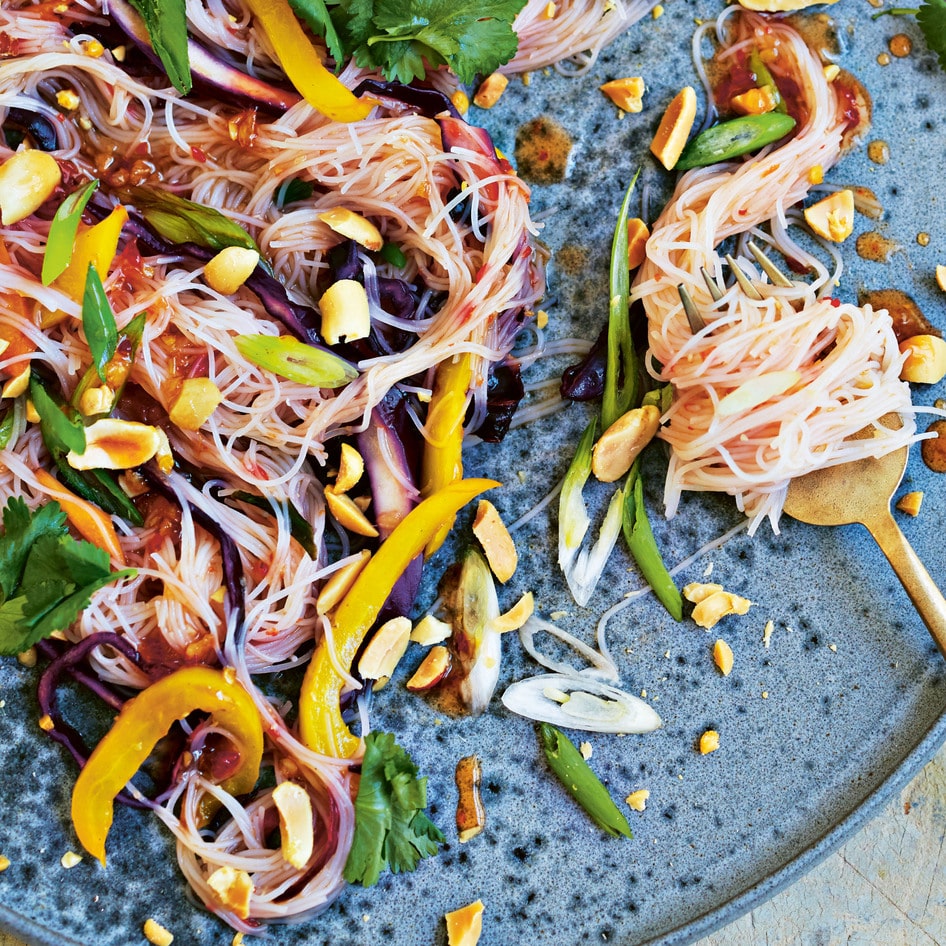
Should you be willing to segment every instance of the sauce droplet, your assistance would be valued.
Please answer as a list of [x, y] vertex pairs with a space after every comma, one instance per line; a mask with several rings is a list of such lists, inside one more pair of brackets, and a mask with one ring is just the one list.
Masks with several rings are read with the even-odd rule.
[[893, 36], [888, 43], [888, 47], [892, 55], [898, 58], [903, 58], [909, 56], [912, 50], [912, 40], [905, 34], [901, 33]]
[[888, 163], [890, 156], [890, 149], [888, 143], [882, 140], [875, 140], [868, 143], [867, 151], [869, 159], [874, 163], [882, 165]]
[[946, 472], [946, 420], [936, 420], [928, 427], [928, 432], [933, 431], [938, 435], [934, 438], [923, 440], [921, 444], [921, 455], [924, 462], [931, 471], [941, 473]]
[[894, 332], [899, 343], [916, 335], [927, 334], [941, 336], [941, 332], [929, 322], [917, 304], [909, 295], [896, 288], [859, 292], [858, 303], [862, 306], [870, 305], [875, 310], [886, 309], [892, 318]]
[[856, 243], [856, 250], [859, 256], [866, 260], [879, 263], [885, 263], [894, 252], [901, 249], [900, 245], [875, 231], [868, 231], [858, 236]]
[[571, 137], [564, 128], [548, 116], [540, 116], [522, 125], [517, 132], [515, 142], [515, 154], [518, 172], [523, 179], [540, 184], [558, 183], [565, 179], [568, 160], [572, 145]]

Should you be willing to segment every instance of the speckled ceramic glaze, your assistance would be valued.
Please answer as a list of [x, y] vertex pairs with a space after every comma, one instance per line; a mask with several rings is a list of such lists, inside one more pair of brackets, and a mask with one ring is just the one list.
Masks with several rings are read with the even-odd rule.
[[[375, 701], [375, 725], [395, 731], [428, 776], [432, 814], [449, 836], [445, 851], [408, 876], [384, 875], [376, 889], [350, 888], [327, 913], [299, 926], [270, 928], [263, 942], [344, 946], [382, 942], [395, 946], [446, 942], [442, 914], [479, 897], [486, 903], [482, 946], [576, 946], [580, 943], [679, 946], [740, 913], [811, 865], [865, 819], [930, 756], [946, 732], [944, 663], [869, 535], [857, 527], [820, 530], [785, 520], [781, 535], [741, 536], [690, 566], [684, 581], [707, 575], [756, 602], [749, 614], [719, 626], [735, 653], [735, 670], [724, 679], [711, 663], [712, 635], [689, 623], [675, 624], [653, 600], [644, 599], [614, 619], [608, 633], [626, 688], [645, 693], [664, 718], [664, 729], [644, 737], [592, 736], [592, 764], [618, 799], [641, 787], [652, 793], [645, 813], [629, 812], [634, 840], [612, 840], [599, 833], [553, 779], [541, 758], [533, 724], [507, 714], [497, 697], [481, 719], [450, 719], [404, 691], [402, 682], [421, 658], [412, 650], [394, 681]], [[67, 872], [58, 859], [77, 845], [67, 815], [74, 767], [38, 730], [34, 672], [6, 659], [0, 667], [0, 851], [12, 864], [0, 877], [0, 924], [37, 944], [108, 946], [141, 942], [141, 923], [151, 915], [170, 928], [182, 946], [230, 943], [230, 930], [189, 903], [169, 834], [145, 814], [119, 809], [110, 837], [107, 871], [87, 859]], [[533, 118], [551, 115], [574, 140], [564, 183], [534, 188], [534, 206], [553, 254], [548, 308], [554, 335], [593, 337], [607, 314], [607, 254], [618, 197], [638, 165], [653, 205], [668, 183], [646, 150], [664, 105], [683, 84], [696, 84], [688, 50], [695, 17], [713, 16], [721, 5], [670, 0], [663, 18], [641, 22], [608, 50], [582, 80], [535, 74], [528, 88], [514, 80], [497, 109], [480, 113], [503, 153], [514, 153], [516, 129]], [[853, 239], [844, 244], [845, 273], [838, 295], [853, 300], [860, 289], [899, 288], [911, 293], [933, 322], [946, 329], [943, 297], [934, 284], [934, 265], [945, 262], [946, 207], [943, 200], [946, 83], [911, 19], [870, 20], [866, 2], [846, 0], [830, 10], [838, 22], [843, 65], [857, 73], [874, 96], [874, 138], [889, 142], [892, 158], [884, 167], [870, 163], [863, 145], [830, 174], [831, 182], [868, 185], [886, 207], [882, 223], [858, 217], [857, 232], [876, 229], [903, 247], [886, 266], [858, 259]], [[578, 406], [511, 435], [501, 447], [478, 447], [469, 456], [469, 471], [499, 475], [507, 484], [493, 499], [509, 521], [532, 504], [563, 474], [588, 414]], [[541, 516], [519, 534], [521, 569], [501, 594], [504, 605], [531, 588], [542, 612], [565, 611], [559, 623], [590, 641], [598, 616], [640, 581], [622, 552], [615, 555], [587, 610], [573, 605], [556, 573], [554, 520]], [[669, 562], [679, 561], [739, 521], [726, 498], [690, 496], [670, 524], [658, 515], [662, 470], [655, 459], [647, 472], [655, 532]], [[926, 492], [921, 516], [900, 522], [935, 577], [943, 579], [946, 483], [912, 457], [904, 487]], [[455, 762], [473, 752], [482, 758], [488, 826], [482, 835], [460, 847], [453, 827]], [[596, 87], [609, 78], [642, 74], [647, 84], [644, 112], [621, 120]], [[512, 634], [506, 638], [500, 688], [536, 671]], [[882, 67], [876, 59], [899, 30], [914, 38], [914, 55]], [[701, 757], [694, 744], [707, 727], [721, 732], [720, 751]], [[914, 392], [922, 405], [946, 395], [943, 386]], [[763, 627], [775, 622], [769, 648], [762, 644]], [[933, 235], [927, 248], [916, 242], [920, 230]], [[562, 367], [540, 365], [533, 379]]]

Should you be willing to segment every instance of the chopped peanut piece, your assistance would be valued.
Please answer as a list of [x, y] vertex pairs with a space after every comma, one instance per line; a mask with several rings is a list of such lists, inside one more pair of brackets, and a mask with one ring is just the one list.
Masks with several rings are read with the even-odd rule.
[[650, 232], [645, 222], [640, 218], [632, 218], [627, 221], [628, 237], [628, 268], [632, 270], [640, 266], [646, 257], [646, 243], [650, 236]]
[[491, 628], [497, 632], [502, 633], [509, 631], [519, 630], [534, 613], [534, 601], [532, 592], [526, 592], [514, 606], [491, 623]]
[[212, 415], [223, 399], [223, 394], [212, 379], [205, 377], [183, 379], [169, 406], [168, 412], [169, 418], [174, 425], [183, 430], [198, 431]]
[[235, 246], [228, 246], [217, 253], [205, 266], [204, 279], [211, 288], [222, 295], [232, 295], [241, 287], [252, 274], [259, 263], [260, 255], [256, 250]]
[[944, 292], [946, 292], [946, 265], [936, 265], [935, 275], [937, 286]]
[[696, 93], [692, 87], [687, 86], [673, 99], [664, 114], [650, 147], [651, 152], [656, 156], [667, 170], [672, 170], [679, 159], [695, 121], [697, 104]]
[[29, 385], [31, 370], [28, 364], [21, 372], [6, 382], [0, 392], [0, 397], [5, 397], [14, 398], [24, 394]]
[[603, 433], [594, 446], [592, 453], [592, 472], [600, 482], [614, 482], [627, 472], [639, 454], [655, 436], [660, 423], [660, 410], [654, 405], [645, 405], [626, 412]]
[[642, 111], [642, 97], [645, 90], [644, 80], [640, 77], [627, 77], [606, 82], [598, 88], [619, 108], [625, 112], [638, 113]]
[[410, 679], [406, 682], [406, 688], [413, 692], [421, 692], [434, 686], [447, 676], [451, 668], [452, 658], [449, 650], [440, 644], [433, 646]]
[[733, 669], [734, 659], [733, 651], [726, 641], [722, 639], [717, 639], [714, 645], [713, 652], [714, 661], [719, 670], [724, 676], [728, 676]]
[[78, 410], [85, 416], [93, 416], [99, 414], [106, 414], [110, 412], [116, 392], [107, 385], [103, 385], [86, 388], [79, 399]]
[[649, 790], [645, 789], [640, 789], [631, 793], [625, 800], [629, 807], [638, 812], [643, 812], [646, 808], [646, 803], [650, 796]]
[[473, 98], [473, 102], [478, 108], [488, 109], [493, 107], [504, 92], [508, 84], [508, 79], [504, 74], [494, 72], [482, 82]]
[[358, 672], [364, 680], [380, 680], [391, 676], [407, 649], [411, 631], [411, 623], [408, 618], [401, 616], [389, 620], [375, 632], [364, 651], [358, 663]]
[[314, 840], [313, 815], [311, 801], [308, 791], [296, 782], [285, 781], [277, 785], [272, 794], [273, 800], [279, 815], [281, 850], [284, 859], [297, 870], [302, 870], [308, 862], [313, 852]]
[[0, 855], [0, 872], [4, 871], [11, 866], [11, 862], [9, 858], [4, 855]]
[[735, 111], [744, 115], [753, 115], [764, 114], [775, 110], [778, 104], [774, 91], [769, 84], [758, 88], [751, 89], [744, 93], [732, 97], [731, 103]]
[[338, 234], [354, 241], [369, 250], [376, 251], [381, 249], [384, 242], [383, 237], [378, 228], [370, 221], [361, 215], [345, 207], [336, 207], [318, 214], [316, 217]]
[[17, 655], [18, 662], [23, 666], [27, 668], [31, 668], [35, 667], [38, 659], [37, 653], [35, 647], [31, 647]]
[[915, 383], [936, 384], [946, 376], [946, 340], [938, 336], [923, 333], [903, 340], [898, 348], [906, 357], [900, 372], [901, 380]]
[[410, 641], [426, 646], [440, 643], [452, 635], [452, 626], [428, 613], [415, 626], [410, 636]]
[[821, 184], [824, 178], [823, 165], [815, 165], [809, 169], [807, 177], [808, 183], [814, 185]]
[[82, 856], [70, 850], [64, 853], [60, 859], [61, 866], [66, 869], [70, 869], [78, 865], [83, 860]]
[[337, 494], [330, 488], [325, 488], [325, 497], [329, 510], [338, 523], [351, 532], [368, 537], [378, 537], [378, 531], [368, 520], [351, 498], [343, 494]]
[[32, 400], [28, 399], [26, 402], [25, 411], [25, 417], [28, 423], [32, 423], [35, 424], [40, 422], [41, 418]]
[[345, 596], [369, 559], [371, 554], [369, 550], [365, 549], [352, 558], [347, 564], [338, 569], [329, 576], [319, 593], [316, 604], [316, 610], [318, 614], [325, 614], [333, 610]]
[[468, 112], [470, 104], [469, 98], [466, 92], [461, 89], [457, 89], [450, 97], [451, 102], [460, 114], [464, 115]]
[[730, 614], [746, 614], [752, 603], [749, 600], [737, 595], [724, 591], [719, 591], [710, 595], [698, 603], [693, 609], [692, 618], [698, 626], [707, 629], [711, 629], [724, 617]]
[[834, 81], [840, 73], [840, 67], [834, 63], [823, 66], [823, 73], [825, 78], [829, 83]]
[[85, 428], [86, 449], [80, 454], [70, 450], [66, 458], [71, 467], [78, 470], [101, 469], [121, 470], [139, 466], [154, 457], [161, 445], [157, 428], [141, 423], [113, 418], [102, 418]]
[[213, 893], [214, 897], [223, 908], [231, 911], [238, 917], [242, 919], [248, 918], [250, 911], [250, 901], [254, 891], [254, 885], [250, 876], [246, 871], [228, 866], [222, 866], [213, 871], [207, 879], [207, 884]]
[[58, 105], [67, 111], [74, 111], [78, 109], [81, 103], [81, 99], [75, 91], [71, 89], [64, 89], [56, 93], [56, 100]]
[[557, 10], [556, 3], [550, 1], [544, 7], [540, 16], [540, 19], [551, 20], [555, 17]]
[[39, 728], [47, 732], [49, 732], [55, 729], [55, 724], [53, 718], [48, 714], [43, 714], [38, 721]]
[[337, 344], [343, 339], [351, 341], [367, 337], [370, 332], [370, 307], [364, 286], [356, 280], [342, 279], [329, 286], [318, 302], [322, 318], [321, 328], [323, 337], [328, 344], [333, 345]]
[[852, 234], [854, 219], [854, 197], [852, 189], [844, 189], [826, 197], [804, 210], [804, 217], [813, 232], [825, 239], [835, 242], [841, 242]]
[[360, 453], [348, 443], [342, 443], [339, 467], [334, 488], [335, 492], [339, 494], [347, 492], [359, 482], [364, 472], [364, 460]]
[[30, 216], [52, 195], [62, 178], [59, 164], [49, 153], [36, 149], [17, 152], [0, 165], [0, 223], [7, 227]]
[[174, 938], [170, 931], [156, 922], [153, 918], [148, 918], [143, 925], [143, 933], [146, 939], [154, 946], [170, 946]]
[[479, 900], [460, 909], [445, 914], [448, 940], [448, 946], [477, 946], [482, 930], [482, 915], [484, 907], [483, 903]]
[[720, 745], [720, 740], [719, 733], [714, 730], [707, 730], [700, 736], [699, 745], [699, 752], [704, 755], [716, 751]]
[[723, 591], [723, 586], [715, 583], [700, 583], [695, 582], [687, 584], [682, 590], [682, 593], [685, 598], [692, 603], [697, 604], [707, 598], [714, 593]]
[[587, 761], [591, 759], [593, 754], [593, 748], [589, 742], [585, 741], [580, 743], [579, 747], [579, 751], [583, 759]]
[[922, 491], [913, 491], [905, 494], [897, 501], [896, 506], [897, 509], [909, 515], [916, 517], [920, 511], [924, 494]]
[[487, 500], [480, 500], [472, 528], [474, 534], [480, 542], [491, 569], [498, 580], [503, 583], [509, 580], [515, 572], [518, 562], [518, 555], [513, 541], [496, 508]]

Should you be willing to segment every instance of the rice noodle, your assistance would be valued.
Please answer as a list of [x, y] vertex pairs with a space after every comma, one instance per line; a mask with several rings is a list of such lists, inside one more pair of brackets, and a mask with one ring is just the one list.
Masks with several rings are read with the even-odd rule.
[[[344, 887], [342, 873], [353, 830], [351, 766], [361, 760], [326, 758], [308, 749], [260, 690], [255, 677], [304, 662], [323, 633], [315, 604], [320, 585], [339, 565], [325, 562], [325, 527], [339, 532], [342, 559], [348, 555], [348, 536], [326, 521], [323, 490], [327, 443], [366, 426], [372, 409], [393, 389], [422, 393], [437, 364], [464, 351], [473, 354], [475, 416], [485, 417], [487, 369], [509, 352], [521, 325], [544, 291], [543, 254], [536, 249], [527, 187], [492, 154], [461, 148], [446, 152], [438, 122], [405, 109], [379, 107], [358, 124], [334, 124], [303, 102], [272, 118], [196, 95], [183, 99], [158, 76], [135, 79], [111, 54], [87, 55], [88, 42], [108, 19], [96, 0], [77, 0], [64, 18], [26, 2], [5, 3], [0, 11], [0, 31], [15, 55], [0, 61], [0, 119], [13, 107], [33, 110], [53, 121], [61, 146], [54, 154], [68, 174], [55, 203], [90, 177], [106, 179], [99, 193], [129, 201], [113, 173], [151, 167], [150, 184], [223, 211], [250, 232], [293, 301], [314, 309], [331, 269], [330, 253], [343, 239], [318, 218], [326, 210], [343, 206], [369, 219], [407, 258], [402, 268], [361, 255], [374, 325], [386, 324], [409, 337], [403, 350], [360, 359], [358, 379], [334, 392], [279, 378], [241, 356], [234, 336], [286, 334], [258, 296], [245, 287], [228, 296], [215, 291], [203, 280], [203, 266], [183, 251], [138, 258], [127, 236], [105, 285], [119, 328], [146, 311], [145, 333], [131, 379], [146, 402], [166, 411], [176, 378], [206, 376], [219, 388], [224, 400], [198, 432], [164, 422], [178, 465], [201, 471], [203, 484], [173, 473], [166, 482], [180, 509], [160, 499], [144, 506], [143, 528], [116, 520], [125, 556], [137, 577], [102, 589], [67, 634], [75, 642], [107, 627], [124, 636], [146, 659], [140, 666], [105, 648], [97, 648], [91, 667], [105, 681], [137, 689], [181, 663], [230, 664], [258, 707], [276, 777], [304, 783], [315, 813], [316, 848], [304, 871], [295, 870], [267, 842], [274, 809], [270, 790], [244, 804], [186, 765], [169, 795], [150, 805], [177, 838], [178, 863], [199, 899], [239, 930], [258, 932], [262, 924], [304, 919], [325, 908]], [[37, 350], [0, 362], [7, 379], [28, 363], [45, 368], [68, 397], [91, 361], [78, 304], [58, 287], [39, 282], [51, 211], [29, 217], [2, 233], [12, 264], [0, 266], [0, 325], [25, 332]], [[267, 43], [241, 5], [187, 2], [192, 34], [264, 78], [283, 79]], [[0, 497], [21, 496], [33, 507], [49, 498], [34, 472], [51, 466], [36, 425], [26, 426], [22, 404], [16, 403], [12, 437], [0, 456]], [[197, 519], [203, 515], [237, 543], [245, 577], [245, 623], [221, 615], [215, 597], [224, 585], [220, 546]], [[221, 865], [248, 871], [254, 886], [248, 919], [221, 910], [206, 880]], [[416, 319], [407, 320], [382, 309], [380, 278], [400, 279], [422, 298]], [[293, 540], [287, 502], [314, 528], [315, 559]], [[313, 194], [280, 209], [274, 194], [293, 178], [312, 184]], [[201, 804], [212, 797], [227, 814], [218, 829], [199, 828]], [[65, 118], [48, 104], [62, 88], [75, 91], [80, 105]], [[230, 496], [241, 489], [267, 498], [271, 509], [258, 509]], [[365, 75], [350, 65], [339, 78], [352, 89]], [[38, 316], [24, 324], [20, 299]], [[190, 734], [191, 741], [207, 737], [207, 726]], [[56, 313], [42, 328], [38, 315]], [[360, 683], [339, 667], [350, 686]]]
[[[893, 451], [914, 439], [915, 427], [908, 386], [899, 380], [902, 359], [888, 314], [828, 298], [829, 275], [823, 266], [814, 282], [793, 281], [790, 289], [773, 286], [746, 260], [741, 261], [762, 297], [754, 301], [736, 284], [714, 303], [700, 274], [701, 266], [718, 278], [727, 271], [716, 246], [773, 218], [771, 242], [786, 246], [787, 210], [807, 195], [812, 167], [831, 168], [841, 155], [847, 122], [839, 95], [825, 77], [820, 62], [786, 21], [761, 19], [733, 7], [718, 28], [724, 45], [717, 57], [723, 60], [750, 46], [777, 51], [770, 64], [777, 79], [782, 74], [800, 88], [802, 120], [793, 138], [748, 160], [692, 170], [681, 177], [672, 198], [654, 226], [631, 297], [644, 303], [649, 325], [648, 371], [660, 381], [672, 382], [675, 396], [660, 435], [673, 447], [665, 490], [666, 515], [674, 515], [682, 490], [729, 492], [749, 518], [751, 531], [767, 516], [776, 529], [789, 479], [811, 470]], [[763, 374], [796, 369], [801, 380], [787, 391], [753, 407], [724, 414], [718, 407], [724, 396]], [[684, 283], [705, 320], [705, 329], [692, 333], [676, 289]], [[879, 421], [890, 412], [900, 413], [904, 424], [894, 431]], [[866, 427], [874, 433], [868, 439], [847, 439]]]

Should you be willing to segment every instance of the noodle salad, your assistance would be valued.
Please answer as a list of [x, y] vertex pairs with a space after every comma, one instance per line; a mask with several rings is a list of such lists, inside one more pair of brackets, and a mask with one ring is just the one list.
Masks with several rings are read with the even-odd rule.
[[[584, 342], [545, 346], [544, 323], [534, 317], [546, 291], [546, 249], [530, 211], [530, 190], [488, 135], [459, 112], [456, 92], [465, 75], [479, 74], [446, 37], [389, 26], [375, 4], [371, 18], [319, 19], [321, 5], [249, 0], [175, 5], [183, 32], [164, 25], [149, 1], [14, 2], [0, 8], [0, 649], [10, 655], [36, 649], [42, 659], [39, 726], [73, 756], [81, 771], [72, 794], [72, 824], [82, 845], [105, 865], [115, 802], [147, 809], [175, 837], [177, 861], [195, 899], [241, 934], [301, 921], [325, 911], [351, 883], [374, 884], [437, 853], [445, 836], [427, 814], [425, 779], [392, 733], [371, 730], [369, 690], [382, 690], [410, 638], [440, 643], [452, 627], [432, 617], [421, 633], [410, 618], [428, 558], [438, 550], [463, 507], [500, 485], [497, 479], [463, 478], [463, 440], [501, 441], [526, 391], [521, 371], [547, 354], [585, 353]], [[643, 508], [638, 454], [652, 437], [671, 447], [665, 495], [671, 517], [685, 491], [717, 491], [735, 496], [753, 531], [767, 517], [776, 526], [789, 479], [864, 451], [882, 454], [918, 439], [908, 385], [900, 377], [906, 359], [887, 314], [840, 302], [828, 294], [837, 275], [790, 235], [814, 167], [822, 173], [838, 161], [864, 108], [787, 22], [734, 8], [698, 30], [696, 43], [712, 38], [717, 66], [743, 72], [748, 53], [768, 55], [772, 79], [786, 94], [792, 133], [771, 137], [751, 155], [704, 162], [680, 178], [653, 228], [632, 283], [627, 263], [629, 190], [614, 239], [608, 344], [595, 347], [562, 389], [586, 401], [603, 391], [602, 430], [588, 429], [560, 488], [560, 558], [573, 598], [584, 607], [622, 531], [646, 579], [674, 618], [684, 613]], [[487, 556], [467, 549], [442, 585], [439, 606], [454, 627], [424, 679], [409, 689], [424, 691], [448, 680], [475, 714], [489, 704], [499, 676], [500, 633], [517, 629], [527, 653], [554, 672], [512, 687], [506, 707], [538, 721], [548, 764], [592, 817], [609, 834], [631, 836], [626, 821], [581, 754], [549, 721], [603, 733], [649, 732], [662, 720], [649, 705], [617, 688], [618, 667], [603, 641], [597, 651], [532, 616], [531, 593], [500, 615], [492, 575], [505, 582], [515, 569], [515, 550], [494, 509], [480, 501], [473, 529]], [[648, 0], [559, 4], [550, 26], [547, 3], [494, 3], [473, 19], [495, 25], [498, 50], [490, 69], [507, 75], [557, 65], [566, 76], [590, 70], [600, 49], [655, 7]], [[93, 750], [67, 722], [57, 702], [61, 684], [71, 678], [117, 715], [111, 729]], [[779, 281], [745, 261], [747, 240], [758, 240], [814, 277]], [[592, 471], [613, 493], [596, 543], [582, 548], [590, 523], [581, 490]], [[533, 644], [540, 630], [576, 648], [592, 664], [585, 676], [549, 658]], [[633, 414], [635, 450], [615, 462], [607, 434]], [[641, 304], [647, 323], [647, 355], [636, 364], [628, 305]], [[518, 413], [516, 425], [555, 412], [558, 396]], [[323, 38], [332, 72], [291, 11]], [[880, 422], [892, 410], [905, 418], [897, 431]], [[872, 425], [878, 436], [860, 442], [850, 435]], [[725, 103], [707, 77], [710, 103]]]

